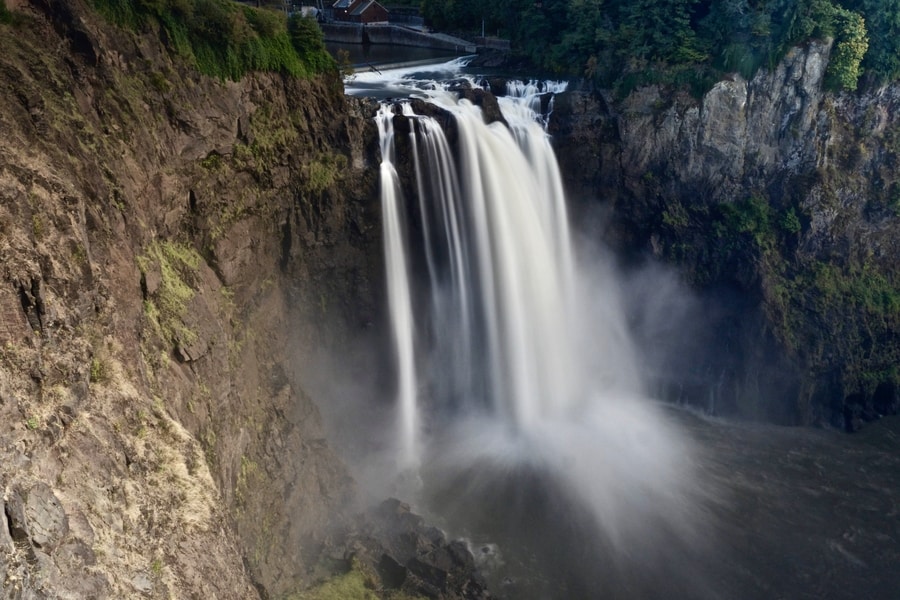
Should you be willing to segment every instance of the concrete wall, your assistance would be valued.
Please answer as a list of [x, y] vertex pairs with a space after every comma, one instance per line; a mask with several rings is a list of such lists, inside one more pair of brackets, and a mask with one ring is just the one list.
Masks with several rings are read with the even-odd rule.
[[510, 51], [511, 47], [511, 40], [492, 37], [477, 37], [476, 42], [480, 48], [481, 47], [505, 51]]
[[325, 41], [342, 43], [361, 44], [364, 42], [363, 33], [363, 26], [359, 24], [329, 23], [320, 23]]
[[360, 44], [367, 43], [385, 45], [398, 45], [449, 50], [461, 53], [473, 53], [477, 50], [475, 45], [463, 40], [457, 40], [449, 37], [430, 34], [392, 25], [365, 25], [352, 23], [337, 23], [333, 22], [321, 24], [325, 41], [332, 42]]
[[464, 41], [451, 39], [447, 36], [438, 36], [401, 27], [387, 25], [389, 26], [367, 26], [365, 34], [371, 44], [388, 44], [450, 50], [457, 52], [469, 52], [474, 53], [476, 49], [475, 45]]

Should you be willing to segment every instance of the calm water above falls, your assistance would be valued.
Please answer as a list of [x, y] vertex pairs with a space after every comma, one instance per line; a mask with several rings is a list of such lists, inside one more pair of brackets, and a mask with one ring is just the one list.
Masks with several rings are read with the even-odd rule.
[[[490, 579], [493, 593], [508, 598], [900, 598], [900, 421], [886, 419], [859, 435], [711, 421], [658, 403], [646, 395], [641, 380], [640, 355], [631, 342], [618, 280], [604, 262], [573, 250], [558, 169], [529, 93], [562, 88], [559, 84], [514, 88], [502, 107], [510, 126], [483, 124], [478, 108], [443, 91], [435, 75], [450, 79], [461, 76], [459, 61], [433, 67], [357, 75], [347, 92], [385, 97], [420, 96], [449, 112], [455, 121], [458, 151], [452, 153], [436, 121], [412, 113], [409, 105], [384, 104], [378, 118], [382, 136], [385, 248], [397, 370], [396, 475], [407, 484], [396, 490], [455, 535], [467, 537]], [[417, 182], [404, 198], [395, 169], [393, 122], [396, 114], [412, 121], [411, 154]]]

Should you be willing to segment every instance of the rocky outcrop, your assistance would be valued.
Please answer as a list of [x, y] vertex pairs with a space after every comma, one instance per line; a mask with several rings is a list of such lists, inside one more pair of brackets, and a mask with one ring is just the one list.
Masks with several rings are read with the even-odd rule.
[[354, 500], [354, 484], [326, 441], [319, 413], [296, 369], [302, 351], [330, 346], [375, 319], [381, 270], [376, 180], [377, 149], [372, 106], [345, 101], [337, 74], [307, 81], [260, 73], [235, 83], [203, 77], [168, 54], [153, 30], [139, 34], [108, 26], [80, 0], [16, 2], [14, 23], [0, 25], [0, 132], [0, 446], [0, 598], [226, 598], [279, 597], [321, 576], [317, 560]]
[[487, 591], [485, 581], [476, 568], [474, 557], [465, 543], [459, 540], [448, 541], [442, 531], [426, 523], [424, 518], [413, 513], [408, 505], [396, 499], [388, 499], [373, 509], [359, 521], [350, 546], [344, 551], [347, 557], [364, 562], [376, 573], [384, 588], [408, 594], [413, 597], [444, 598], [455, 600], [488, 600], [491, 596]]
[[897, 111], [900, 89], [896, 85], [855, 95], [827, 92], [822, 85], [830, 51], [829, 42], [814, 42], [791, 51], [773, 70], [762, 70], [749, 82], [736, 75], [717, 83], [698, 100], [683, 91], [657, 86], [639, 88], [623, 98], [591, 90], [573, 91], [557, 99], [551, 125], [569, 186], [583, 208], [601, 202], [607, 209], [610, 238], [633, 255], [652, 255], [677, 264], [710, 306], [705, 319], [698, 321], [674, 354], [693, 358], [669, 372], [668, 389], [682, 400], [701, 404], [715, 412], [790, 423], [827, 423], [852, 430], [865, 421], [898, 411], [895, 332], [900, 324], [900, 289], [894, 284], [900, 249], [890, 233], [900, 214], [900, 187], [895, 172], [900, 132], [888, 116]]

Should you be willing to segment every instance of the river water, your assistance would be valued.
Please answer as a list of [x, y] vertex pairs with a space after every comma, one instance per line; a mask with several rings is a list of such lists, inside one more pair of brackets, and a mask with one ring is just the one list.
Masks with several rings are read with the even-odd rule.
[[[423, 97], [454, 116], [458, 153], [451, 152], [435, 120], [413, 114], [410, 105], [385, 104], [379, 114], [385, 215], [390, 217], [385, 243], [399, 377], [396, 428], [387, 430], [398, 451], [398, 493], [455, 537], [467, 539], [496, 596], [513, 600], [580, 598], [900, 599], [900, 419], [884, 419], [858, 434], [721, 421], [656, 402], [643, 392], [640, 354], [628, 338], [626, 311], [613, 272], [573, 254], [558, 173], [538, 115], [527, 118], [528, 86], [519, 86], [523, 101], [504, 101], [504, 113], [514, 133], [499, 124], [484, 126], [476, 108], [443, 91], [441, 81], [465, 77], [464, 62], [456, 62], [358, 74], [346, 82], [347, 93], [382, 98]], [[418, 182], [414, 198], [403, 198], [394, 163], [393, 120], [401, 116], [412, 122], [410, 142]], [[416, 272], [415, 261], [427, 263], [427, 276]], [[538, 88], [562, 90], [556, 82]]]
[[486, 568], [491, 591], [508, 599], [618, 598], [799, 599], [820, 600], [897, 599], [900, 592], [900, 417], [886, 418], [857, 434], [713, 420], [671, 407], [668, 415], [700, 448], [695, 484], [704, 488], [697, 505], [702, 517], [691, 540], [676, 532], [650, 528], [650, 544], [627, 556], [615, 551], [588, 525], [577, 504], [547, 484], [551, 474], [536, 472], [500, 472], [490, 469], [435, 473], [431, 494], [424, 504], [451, 534], [469, 539], [473, 553]]

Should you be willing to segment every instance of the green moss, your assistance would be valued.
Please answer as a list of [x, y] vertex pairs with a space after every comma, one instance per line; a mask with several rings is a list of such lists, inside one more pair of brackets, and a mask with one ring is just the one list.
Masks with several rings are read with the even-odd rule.
[[157, 558], [151, 563], [150, 568], [151, 572], [154, 576], [158, 578], [162, 575], [163, 563], [161, 559]]
[[780, 225], [783, 231], [789, 234], [797, 234], [801, 232], [802, 228], [802, 224], [796, 210], [791, 206], [783, 215], [780, 221]]
[[107, 381], [109, 377], [109, 370], [105, 362], [95, 356], [91, 361], [89, 379], [91, 383], [102, 383]]
[[222, 157], [218, 152], [213, 152], [200, 161], [200, 165], [205, 169], [213, 172], [217, 171], [222, 168], [223, 162]]
[[241, 508], [245, 507], [248, 492], [256, 488], [260, 481], [262, 476], [259, 467], [256, 462], [242, 455], [234, 492], [237, 505]]
[[249, 148], [255, 160], [265, 163], [273, 162], [281, 150], [298, 138], [298, 133], [296, 129], [287, 119], [273, 114], [268, 106], [263, 106], [254, 112], [250, 117], [250, 126], [252, 141]]
[[37, 241], [41, 240], [44, 236], [46, 232], [44, 223], [42, 217], [35, 213], [32, 217], [32, 231], [34, 239]]
[[164, 74], [158, 71], [153, 71], [148, 76], [151, 84], [159, 93], [168, 93], [173, 87]]
[[305, 186], [307, 191], [313, 194], [319, 194], [326, 190], [339, 180], [347, 165], [347, 161], [345, 155], [335, 154], [322, 154], [316, 159], [304, 166]]
[[682, 230], [688, 227], [690, 223], [690, 218], [688, 212], [680, 201], [674, 200], [668, 204], [667, 208], [662, 212], [662, 221], [664, 225], [676, 231]]
[[775, 244], [773, 222], [773, 211], [768, 201], [759, 196], [752, 196], [747, 200], [730, 204], [721, 205], [721, 215], [727, 230], [739, 234], [749, 234], [760, 250], [770, 250]]
[[288, 600], [378, 600], [379, 596], [374, 591], [374, 584], [362, 573], [358, 570], [352, 570], [347, 573], [336, 577], [311, 590], [290, 596]]
[[834, 264], [816, 263], [812, 269], [810, 282], [819, 297], [822, 309], [832, 308], [836, 306], [860, 313], [883, 323], [891, 322], [900, 324], [900, 291], [893, 283], [887, 274], [880, 271], [872, 265], [864, 265], [860, 267], [840, 268]]
[[91, 0], [98, 12], [113, 23], [134, 30], [145, 30], [156, 24], [171, 51], [193, 63], [201, 73], [225, 79], [239, 79], [247, 73], [255, 71], [281, 72], [296, 77], [309, 77], [320, 73], [336, 71], [336, 65], [326, 50], [319, 30], [314, 21], [293, 16], [289, 22], [282, 12], [256, 8], [228, 0]]
[[192, 247], [172, 241], [158, 241], [151, 244], [146, 250], [145, 254], [138, 258], [138, 265], [143, 273], [158, 272], [160, 277], [159, 288], [144, 303], [145, 316], [155, 334], [169, 343], [189, 344], [196, 340], [197, 334], [185, 325], [183, 319], [187, 311], [188, 304], [196, 294], [193, 287], [202, 258]]
[[421, 600], [420, 598], [395, 590], [388, 590], [378, 589], [376, 576], [354, 559], [348, 572], [334, 577], [310, 589], [288, 595], [284, 600]]

